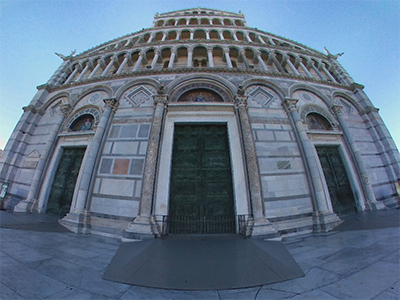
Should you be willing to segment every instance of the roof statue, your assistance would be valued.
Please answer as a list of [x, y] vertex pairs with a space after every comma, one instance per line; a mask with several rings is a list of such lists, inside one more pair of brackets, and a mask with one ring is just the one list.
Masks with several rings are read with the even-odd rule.
[[336, 60], [336, 59], [344, 54], [344, 52], [333, 55], [332, 55], [326, 47], [324, 47], [324, 51], [325, 51], [329, 58], [332, 58]]
[[63, 59], [63, 61], [65, 61], [69, 60], [75, 55], [76, 51], [77, 50], [73, 50], [69, 56], [66, 56], [62, 54], [58, 53], [55, 52], [56, 55]]

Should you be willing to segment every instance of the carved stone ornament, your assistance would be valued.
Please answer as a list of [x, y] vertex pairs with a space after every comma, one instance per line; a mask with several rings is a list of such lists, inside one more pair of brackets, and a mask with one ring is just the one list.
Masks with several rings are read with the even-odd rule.
[[116, 110], [118, 106], [118, 101], [114, 98], [110, 98], [108, 99], [103, 99], [106, 108], [111, 108], [111, 110]]
[[168, 99], [167, 95], [159, 94], [154, 96], [154, 106], [157, 106], [159, 103], [164, 105], [165, 106], [166, 106], [168, 102]]
[[286, 98], [283, 103], [283, 105], [286, 111], [291, 112], [295, 110], [296, 110], [296, 106], [298, 101], [299, 100], [295, 99]]
[[342, 110], [343, 106], [339, 105], [333, 105], [331, 108], [334, 113], [334, 114], [338, 116], [338, 115], [342, 114]]
[[235, 98], [235, 107], [238, 108], [244, 106], [246, 109], [247, 107], [247, 98], [249, 97], [241, 95], [236, 95]]
[[60, 109], [61, 113], [65, 115], [66, 116], [70, 113], [71, 109], [72, 108], [70, 104], [66, 103], [62, 104], [60, 104]]

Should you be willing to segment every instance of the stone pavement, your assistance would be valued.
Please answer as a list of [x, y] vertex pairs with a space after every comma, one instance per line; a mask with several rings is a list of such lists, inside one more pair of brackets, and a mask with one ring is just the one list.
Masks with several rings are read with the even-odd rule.
[[[0, 299], [400, 299], [400, 234], [399, 227], [389, 227], [381, 226], [377, 229], [370, 229], [334, 231], [324, 234], [310, 234], [283, 239], [286, 247], [303, 270], [306, 276], [301, 278], [273, 284], [242, 289], [207, 291], [187, 291], [156, 289], [134, 286], [103, 280], [102, 275], [122, 242], [114, 239], [89, 235], [78, 235], [60, 230], [46, 231], [40, 225], [29, 230], [7, 226], [3, 220], [0, 232]], [[11, 219], [7, 212], [0, 212], [1, 220]], [[387, 211], [387, 220], [394, 214], [399, 214], [399, 210]]]

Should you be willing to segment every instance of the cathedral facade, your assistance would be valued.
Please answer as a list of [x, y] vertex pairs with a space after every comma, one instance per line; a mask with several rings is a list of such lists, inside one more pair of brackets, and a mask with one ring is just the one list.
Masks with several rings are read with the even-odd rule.
[[61, 55], [63, 62], [46, 84], [39, 86], [37, 93], [24, 112], [8, 142], [0, 161], [0, 182], [8, 187], [2, 205], [16, 212], [37, 212], [57, 215], [62, 225], [77, 233], [89, 233], [126, 239], [145, 239], [171, 234], [241, 234], [254, 237], [273, 238], [282, 235], [328, 231], [341, 222], [342, 217], [356, 212], [399, 207], [400, 155], [376, 108], [364, 92], [361, 84], [356, 83], [338, 62], [339, 54], [323, 53], [282, 37], [247, 26], [244, 14], [198, 8], [156, 14], [152, 27], [110, 41], [79, 54]]

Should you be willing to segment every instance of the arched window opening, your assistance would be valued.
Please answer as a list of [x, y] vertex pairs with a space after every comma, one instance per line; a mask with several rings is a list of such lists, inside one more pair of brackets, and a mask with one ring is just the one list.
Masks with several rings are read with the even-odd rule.
[[219, 94], [210, 90], [204, 89], [194, 89], [196, 90], [191, 90], [185, 93], [180, 97], [178, 101], [181, 102], [223, 102], [223, 100]]
[[219, 39], [219, 35], [217, 31], [215, 30], [211, 30], [209, 34], [211, 40], [212, 39]]
[[210, 23], [208, 19], [206, 18], [202, 18], [201, 21], [201, 25], [209, 25]]
[[331, 130], [332, 128], [329, 122], [322, 115], [315, 113], [309, 113], [306, 117], [306, 122], [310, 130]]
[[220, 19], [215, 18], [213, 19], [212, 20], [212, 25], [221, 25], [221, 23]]
[[208, 63], [208, 56], [207, 51], [205, 47], [195, 47], [193, 51], [193, 67], [207, 67]]
[[244, 41], [244, 36], [243, 32], [238, 31], [237, 33], [236, 31], [236, 37], [237, 37], [239, 41]]
[[206, 39], [206, 34], [204, 30], [196, 30], [194, 33], [194, 39]]
[[225, 40], [233, 40], [232, 34], [228, 31], [223, 31], [223, 36]]
[[94, 119], [93, 115], [89, 114], [84, 114], [74, 121], [69, 128], [72, 131], [76, 132], [81, 131], [85, 131], [92, 130], [92, 128], [94, 123]]
[[185, 30], [181, 32], [181, 38], [182, 40], [186, 40], [190, 39], [190, 32], [187, 30]]
[[173, 19], [170, 20], [169, 19], [166, 25], [169, 26], [173, 26], [175, 24], [175, 20]]
[[164, 32], [158, 32], [157, 34], [156, 32], [155, 39], [157, 41], [161, 41], [164, 34], [162, 33]]
[[185, 47], [181, 47], [177, 49], [177, 60], [175, 60], [174, 65], [176, 67], [185, 67], [187, 64], [188, 51], [187, 50]]
[[173, 32], [169, 32], [167, 36], [167, 40], [175, 40], [177, 36], [177, 35], [176, 31], [171, 31]]
[[214, 66], [217, 67], [226, 67], [226, 63], [225, 61], [223, 49], [220, 47], [214, 47], [213, 50], [213, 58]]
[[157, 22], [156, 27], [160, 27], [163, 26], [164, 22], [165, 21], [161, 20]]
[[257, 41], [256, 36], [254, 33], [249, 33], [249, 36], [253, 43]]
[[195, 18], [191, 18], [189, 24], [190, 25], [198, 25], [198, 19]]
[[235, 20], [235, 25], [239, 27], [242, 27], [243, 25], [241, 20]]
[[232, 25], [231, 22], [231, 20], [229, 19], [225, 19], [223, 20], [224, 24], [225, 25], [229, 26]]
[[178, 24], [179, 25], [186, 25], [186, 19], [179, 19]]
[[150, 37], [150, 34], [145, 34], [143, 38], [144, 43], [145, 42], [149, 42], [148, 41]]

